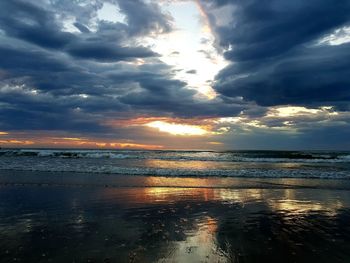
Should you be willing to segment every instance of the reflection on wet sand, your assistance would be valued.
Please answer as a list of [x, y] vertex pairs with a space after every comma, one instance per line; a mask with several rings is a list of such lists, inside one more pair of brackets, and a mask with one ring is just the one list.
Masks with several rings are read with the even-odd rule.
[[9, 185], [27, 185], [76, 186], [130, 187], [175, 187], [186, 188], [190, 187], [197, 188], [219, 188], [242, 189], [286, 189], [290, 188], [294, 189], [298, 188], [302, 189], [307, 188], [345, 190], [350, 190], [350, 180], [330, 180], [299, 178], [263, 178], [217, 177], [192, 177], [142, 176], [132, 175], [134, 176], [99, 174], [99, 175], [87, 173], [74, 173], [26, 171], [11, 171], [4, 170], [0, 172], [0, 186]]
[[[146, 187], [142, 187], [137, 189], [124, 200], [125, 204], [155, 204], [160, 202], [167, 203], [174, 203], [180, 201], [202, 201], [200, 202], [215, 201], [225, 203], [243, 204], [254, 202], [258, 203], [262, 202], [269, 206], [274, 212], [282, 211], [285, 213], [305, 213], [317, 211], [331, 213], [335, 213], [344, 207], [343, 202], [350, 202], [338, 196], [339, 199], [333, 200], [332, 191], [323, 191], [323, 195], [319, 196], [314, 200], [309, 200], [310, 196], [305, 194], [303, 190], [293, 189], [232, 189], [210, 188], [192, 188]], [[117, 199], [119, 203], [119, 197], [122, 192], [131, 193], [131, 189], [113, 188], [106, 188], [101, 194], [110, 200]], [[192, 179], [196, 183], [196, 180], [188, 177], [187, 184], [189, 186]], [[312, 192], [311, 188], [310, 190], [305, 192]]]
[[[0, 188], [0, 262], [26, 262], [266, 262], [329, 262], [348, 262], [350, 258], [350, 196], [348, 191], [313, 189], [240, 189], [155, 187], [121, 188], [101, 188], [8, 186]], [[192, 184], [189, 177], [187, 183]]]

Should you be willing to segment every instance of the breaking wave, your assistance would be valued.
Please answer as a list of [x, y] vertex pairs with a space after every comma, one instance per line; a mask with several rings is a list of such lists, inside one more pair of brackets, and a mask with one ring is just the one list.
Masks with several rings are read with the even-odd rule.
[[299, 163], [335, 163], [350, 162], [350, 152], [321, 152], [289, 151], [242, 151], [222, 152], [200, 151], [147, 151], [125, 150], [59, 150], [37, 149], [5, 149], [0, 151], [0, 157], [40, 157], [63, 158], [74, 158], [109, 159], [151, 159], [168, 160], [191, 161], [205, 161], [228, 162], [252, 162], [275, 163], [294, 162]]
[[100, 174], [167, 176], [179, 177], [184, 176], [219, 177], [284, 178], [317, 178], [350, 179], [350, 153], [346, 152], [274, 151], [230, 151], [224, 152], [202, 151], [149, 151], [127, 150], [68, 150], [46, 149], [0, 149], [0, 170], [63, 172]]

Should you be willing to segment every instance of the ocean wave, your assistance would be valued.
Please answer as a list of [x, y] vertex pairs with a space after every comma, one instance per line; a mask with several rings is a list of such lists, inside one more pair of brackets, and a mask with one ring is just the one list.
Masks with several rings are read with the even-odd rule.
[[210, 169], [206, 170], [186, 169], [151, 168], [139, 167], [124, 167], [104, 165], [105, 166], [63, 165], [59, 166], [51, 165], [37, 165], [31, 166], [13, 165], [15, 166], [0, 167], [0, 170], [32, 171], [49, 172], [65, 172], [78, 173], [122, 175], [162, 176], [177, 177], [184, 177], [188, 176], [197, 177], [233, 177], [256, 178], [308, 178], [331, 179], [350, 179], [350, 173], [346, 171], [341, 171], [313, 169], [252, 169]]
[[[15, 149], [7, 150], [1, 149], [0, 154], [0, 170], [9, 170], [86, 173], [122, 174], [126, 175], [181, 176], [227, 177], [278, 178], [325, 178], [350, 179], [350, 154], [343, 152], [316, 153], [304, 152], [265, 152], [261, 151], [241, 152], [214, 152], [204, 151], [200, 152], [188, 151], [142, 151], [122, 150], [118, 151], [108, 150], [69, 150], [37, 149]], [[300, 156], [307, 156], [304, 160]], [[298, 158], [286, 158], [292, 156]]]
[[61, 158], [70, 158], [75, 159], [79, 158], [90, 159], [153, 159], [179, 161], [202, 161], [225, 162], [239, 162], [284, 163], [343, 163], [350, 162], [350, 153], [340, 152], [299, 152], [277, 151], [245, 151], [223, 152], [199, 151], [148, 151], [126, 150], [71, 150], [37, 149], [4, 149], [0, 151], [0, 157], [38, 157]]
[[0, 156], [11, 157], [45, 157], [68, 158], [104, 158], [119, 159], [132, 158], [132, 156], [123, 153], [103, 151], [85, 150], [7, 150], [5, 151], [0, 151]]

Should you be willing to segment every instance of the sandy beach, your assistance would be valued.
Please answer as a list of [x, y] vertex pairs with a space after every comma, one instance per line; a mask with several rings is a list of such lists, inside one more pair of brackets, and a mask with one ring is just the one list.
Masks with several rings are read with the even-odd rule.
[[350, 258], [350, 206], [349, 183], [345, 180], [285, 179], [195, 178], [150, 177], [136, 176], [114, 176], [106, 175], [94, 180], [85, 174], [2, 171], [0, 177], [0, 256], [1, 262], [262, 262], [348, 262]]

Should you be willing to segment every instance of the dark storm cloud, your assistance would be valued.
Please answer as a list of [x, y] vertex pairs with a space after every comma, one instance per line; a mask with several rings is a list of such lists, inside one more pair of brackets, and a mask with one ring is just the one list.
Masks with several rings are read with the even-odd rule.
[[132, 107], [132, 109], [136, 109], [140, 112], [146, 112], [152, 115], [159, 115], [159, 113], [169, 116], [190, 117], [196, 117], [200, 116], [205, 117], [214, 117], [235, 115], [247, 107], [244, 103], [236, 100], [232, 100], [225, 102], [220, 96], [212, 100], [199, 100], [195, 98], [197, 94], [195, 90], [187, 88], [185, 82], [177, 80], [166, 78], [162, 75], [143, 71], [138, 73], [125, 73], [109, 76], [123, 83], [138, 83], [137, 87], [124, 95], [120, 99], [121, 102]]
[[11, 47], [7, 45], [0, 45], [0, 52], [1, 60], [0, 64], [1, 68], [7, 71], [12, 75], [24, 76], [29, 74], [29, 75], [41, 72], [58, 72], [65, 71], [69, 70], [69, 64], [65, 62], [60, 60], [55, 56], [45, 51], [41, 50], [35, 50], [23, 48], [19, 48]]
[[[76, 35], [62, 30], [62, 26], [55, 18], [55, 13], [37, 6], [29, 2], [24, 2], [15, 0], [0, 2], [0, 23], [1, 27], [7, 35], [13, 37], [30, 42], [44, 48], [57, 49], [76, 57], [96, 60], [105, 62], [109, 62], [156, 56], [157, 54], [147, 48], [139, 46], [128, 47], [122, 45], [123, 43], [118, 44], [121, 40], [126, 39], [129, 34], [134, 34], [141, 33], [145, 34], [156, 29], [170, 30], [170, 26], [166, 22], [159, 13], [156, 20], [152, 17], [146, 19], [146, 21], [139, 21], [142, 25], [142, 32], [136, 32], [133, 27], [136, 27], [137, 22], [130, 18], [133, 24], [128, 26], [120, 23], [111, 23], [101, 22], [97, 32], [93, 34], [87, 27], [77, 22], [73, 25], [78, 28], [83, 35]], [[146, 5], [144, 4], [139, 6], [145, 13], [147, 9]], [[157, 10], [148, 8], [154, 12]], [[129, 11], [128, 15], [133, 15]], [[159, 24], [164, 22], [164, 25]]]
[[1, 29], [9, 36], [17, 38], [48, 48], [61, 48], [71, 41], [76, 37], [72, 34], [67, 32], [62, 32], [54, 19], [55, 14], [30, 3], [16, 0], [12, 0], [10, 1], [1, 1], [0, 6], [0, 21]]
[[[72, 116], [70, 111], [53, 113], [52, 110], [52, 105], [50, 105], [49, 109], [51, 112], [46, 114], [44, 111], [31, 111], [19, 109], [1, 109], [0, 112], [1, 112], [0, 121], [2, 129], [5, 129], [9, 131], [14, 130], [57, 130], [75, 132], [87, 132], [92, 133], [105, 132], [109, 130], [98, 123], [93, 119], [86, 119], [86, 117], [80, 119], [76, 117]], [[63, 119], [62, 115], [69, 116], [71, 117]]]
[[[221, 94], [232, 97], [241, 96], [246, 100], [254, 101], [263, 106], [271, 105], [294, 104], [310, 106], [327, 105], [342, 105], [350, 99], [350, 80], [345, 76], [350, 75], [349, 44], [335, 46], [325, 45], [317, 45], [317, 41], [326, 35], [350, 23], [350, 2], [345, 0], [336, 1], [326, 0], [298, 1], [281, 1], [277, 0], [269, 1], [254, 0], [242, 1], [212, 1], [210, 6], [205, 1], [212, 25], [218, 37], [217, 41], [219, 46], [227, 50], [224, 54], [225, 58], [234, 62], [218, 74], [215, 88]], [[218, 6], [224, 6], [228, 4], [232, 6], [232, 21], [225, 26], [216, 24], [216, 17], [212, 9]]]
[[[7, 107], [0, 108], [0, 121], [1, 129], [12, 130], [36, 130], [45, 129], [49, 130], [78, 131], [80, 126], [82, 131], [110, 131], [110, 127], [102, 128], [101, 123], [109, 119], [143, 115], [183, 117], [210, 116], [230, 116], [238, 113], [245, 108], [241, 101], [220, 97], [210, 101], [196, 98], [197, 92], [188, 88], [185, 82], [174, 79], [174, 68], [157, 59], [158, 55], [150, 49], [139, 45], [139, 37], [169, 32], [171, 28], [171, 17], [162, 13], [157, 4], [140, 1], [107, 1], [117, 5], [126, 17], [126, 23], [97, 20], [97, 10], [103, 6], [103, 1], [82, 1], [83, 6], [71, 1], [56, 1], [49, 4], [45, 1], [23, 1], [16, 0], [0, 2], [0, 58], [0, 102]], [[64, 21], [71, 21], [71, 28], [77, 28], [80, 32], [68, 32], [64, 27]], [[141, 66], [134, 63], [136, 59], [143, 59]], [[90, 19], [95, 19], [93, 24]]]
[[85, 33], [90, 33], [90, 30], [84, 25], [78, 22], [75, 22], [74, 25], [80, 32]]
[[[227, 79], [234, 75], [240, 65], [233, 65], [221, 72], [218, 76], [219, 81], [217, 86], [219, 91], [226, 96], [242, 96], [247, 100], [252, 100], [257, 102], [258, 104], [268, 106], [286, 104], [293, 104], [309, 106], [328, 105], [335, 105], [350, 100], [350, 81], [348, 77], [350, 74], [350, 44], [345, 44], [338, 46], [304, 48], [290, 52], [284, 58], [280, 57], [278, 60], [265, 63], [252, 72], [244, 70], [244, 74], [249, 74], [232, 81]], [[238, 74], [242, 74], [241, 70]]]
[[252, 128], [248, 131], [241, 126], [231, 127], [231, 131], [219, 141], [222, 141], [227, 149], [262, 149], [283, 150], [287, 149], [294, 150], [308, 150], [312, 149], [319, 150], [329, 149], [336, 150], [350, 149], [350, 144], [348, 139], [350, 131], [349, 116], [347, 122], [328, 121], [312, 122], [308, 120], [296, 124], [297, 132], [293, 132], [286, 130], [284, 132], [278, 129], [274, 129], [268, 128], [264, 129], [258, 128]]
[[[168, 84], [172, 76], [166, 68], [158, 74], [151, 74], [150, 71], [157, 71], [156, 65], [139, 67], [135, 65], [117, 64], [110, 64], [105, 62], [133, 61], [133, 59], [156, 57], [156, 53], [145, 47], [137, 45], [130, 35], [137, 37], [141, 34], [165, 32], [171, 30], [170, 23], [155, 4], [138, 3], [140, 7], [124, 4], [122, 9], [127, 17], [136, 15], [132, 12], [142, 11], [138, 16], [148, 16], [139, 21], [142, 25], [137, 26], [138, 20], [131, 17], [127, 19], [130, 25], [97, 20], [96, 30], [93, 32], [81, 22], [89, 22], [81, 18], [85, 13], [88, 18], [93, 18], [98, 8], [102, 7], [103, 1], [88, 2], [85, 8], [70, 1], [58, 1], [49, 6], [47, 2], [35, 1], [0, 1], [0, 101], [2, 106], [0, 110], [0, 123], [1, 129], [12, 130], [31, 130], [96, 131], [102, 131], [106, 132], [111, 128], [100, 126], [105, 118], [126, 114], [135, 113], [130, 105], [121, 102], [120, 98], [140, 87], [151, 89], [150, 83], [153, 78], [164, 79], [164, 84]], [[65, 32], [62, 20], [73, 14], [65, 10], [68, 6], [78, 14], [75, 18], [78, 22], [72, 23], [81, 33]], [[185, 84], [181, 82], [174, 82], [173, 89], [182, 88]], [[65, 6], [58, 4], [65, 2]], [[139, 33], [135, 28], [140, 28]]]
[[118, 5], [121, 10], [126, 16], [126, 20], [128, 24], [130, 34], [147, 34], [150, 32], [160, 33], [158, 32], [165, 33], [170, 32], [172, 28], [171, 22], [172, 18], [169, 16], [163, 14], [157, 4], [153, 3], [146, 4], [143, 0], [137, 0], [129, 1], [121, 0], [117, 1]]
[[95, 42], [88, 43], [84, 42], [86, 43], [74, 44], [68, 47], [67, 52], [71, 55], [76, 57], [81, 58], [91, 59], [103, 62], [111, 62], [116, 61], [127, 60], [135, 58], [142, 58], [156, 56], [158, 55], [154, 52], [144, 47], [119, 47], [115, 45], [106, 43], [93, 43]]

